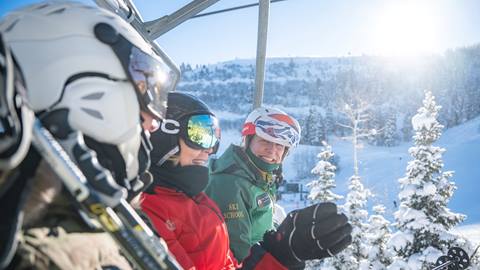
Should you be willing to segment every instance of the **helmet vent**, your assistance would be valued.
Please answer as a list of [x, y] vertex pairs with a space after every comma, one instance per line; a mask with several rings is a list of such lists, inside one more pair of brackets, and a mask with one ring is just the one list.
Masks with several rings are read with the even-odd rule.
[[102, 98], [104, 96], [104, 92], [95, 92], [97, 93], [93, 93], [86, 96], [82, 97], [83, 100], [98, 100]]
[[86, 108], [82, 108], [84, 107], [80, 108], [86, 113], [95, 118], [102, 120], [104, 119], [102, 115], [99, 111]]
[[101, 14], [102, 16], [103, 17], [107, 19], [108, 20], [115, 20], [116, 19], [115, 16], [113, 16], [109, 14]]
[[63, 8], [57, 9], [52, 11], [45, 15], [48, 15], [46, 16], [52, 15], [64, 13], [63, 12], [67, 9], [65, 8], [61, 7]]
[[18, 23], [19, 19], [17, 19], [13, 21], [5, 30], [5, 32], [8, 32], [12, 30], [17, 23]]

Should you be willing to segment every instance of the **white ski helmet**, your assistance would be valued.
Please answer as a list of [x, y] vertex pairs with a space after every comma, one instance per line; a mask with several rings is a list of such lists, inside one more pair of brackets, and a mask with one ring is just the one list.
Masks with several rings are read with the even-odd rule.
[[268, 141], [282, 145], [290, 149], [294, 148], [300, 141], [301, 128], [297, 120], [280, 110], [275, 108], [263, 107], [259, 107], [251, 112], [247, 117], [243, 125], [242, 134], [244, 142], [246, 142], [247, 136], [256, 135]]
[[99, 162], [111, 159], [105, 163], [121, 163], [122, 172], [116, 174], [131, 180], [135, 178], [144, 165], [139, 161], [142, 139], [142, 131], [140, 123], [140, 109], [148, 112], [157, 119], [163, 119], [166, 110], [167, 92], [174, 89], [178, 79], [177, 67], [165, 56], [159, 57], [133, 27], [116, 15], [100, 8], [73, 2], [45, 2], [24, 7], [9, 14], [0, 21], [0, 31], [11, 48], [24, 74], [28, 99], [33, 110], [40, 116], [59, 110], [68, 111], [67, 124], [74, 130], [78, 130], [96, 146], [89, 146], [99, 154], [106, 152], [106, 156], [99, 156]]

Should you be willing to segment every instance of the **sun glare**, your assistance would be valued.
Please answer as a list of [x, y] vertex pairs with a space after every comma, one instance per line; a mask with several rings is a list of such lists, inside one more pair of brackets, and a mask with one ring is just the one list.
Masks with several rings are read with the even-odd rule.
[[374, 37], [374, 54], [389, 56], [409, 56], [424, 53], [433, 53], [438, 46], [437, 33], [437, 23], [433, 10], [422, 4], [422, 1], [400, 1], [395, 5], [387, 6], [382, 10], [377, 18], [373, 33]]

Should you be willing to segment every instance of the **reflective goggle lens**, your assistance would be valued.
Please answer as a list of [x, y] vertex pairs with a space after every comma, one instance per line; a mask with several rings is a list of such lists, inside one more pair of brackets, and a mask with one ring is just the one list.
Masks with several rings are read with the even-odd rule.
[[141, 109], [150, 113], [154, 117], [159, 120], [165, 118], [166, 112], [168, 92], [174, 90], [179, 77], [180, 72], [173, 62], [159, 49], [154, 53], [149, 54], [138, 48], [122, 35], [117, 32], [110, 24], [101, 22], [95, 25], [94, 32], [97, 39], [111, 47], [117, 56], [129, 78], [133, 83], [137, 92]]
[[220, 138], [220, 129], [217, 118], [211, 115], [194, 115], [189, 118], [187, 125], [187, 139], [194, 144], [204, 149], [214, 148], [219, 142]]
[[176, 74], [163, 62], [133, 46], [132, 48], [128, 65], [128, 70], [131, 77], [139, 94], [141, 104], [144, 108], [158, 119], [163, 119], [166, 113], [168, 92], [174, 90], [176, 80]]

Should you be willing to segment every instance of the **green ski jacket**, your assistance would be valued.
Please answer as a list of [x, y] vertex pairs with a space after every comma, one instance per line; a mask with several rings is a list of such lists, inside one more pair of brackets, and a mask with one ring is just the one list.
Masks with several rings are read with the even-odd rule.
[[274, 228], [273, 223], [273, 212], [275, 200], [276, 186], [272, 179], [271, 174], [264, 173], [255, 167], [242, 148], [235, 145], [231, 145], [220, 158], [211, 160], [209, 165], [210, 173], [210, 177], [209, 184], [205, 192], [217, 203], [225, 219], [227, 225], [230, 241], [230, 247], [238, 261], [242, 261], [249, 253], [249, 248], [262, 239], [265, 232]]

